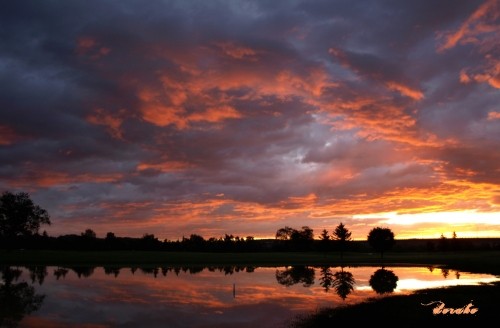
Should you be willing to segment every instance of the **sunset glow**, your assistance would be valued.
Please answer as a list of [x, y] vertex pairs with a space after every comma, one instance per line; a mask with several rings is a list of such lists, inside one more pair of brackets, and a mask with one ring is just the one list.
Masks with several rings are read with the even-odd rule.
[[331, 231], [342, 221], [356, 240], [364, 239], [374, 226], [391, 227], [397, 239], [452, 237], [500, 237], [500, 0], [384, 2], [296, 1], [128, 1], [12, 2], [1, 4], [0, 91], [0, 191], [25, 191], [51, 215], [52, 226], [43, 228], [51, 235], [79, 233], [90, 227], [102, 238], [108, 231], [120, 236], [139, 237], [148, 233], [162, 239], [176, 240], [194, 233], [210, 238], [229, 234], [273, 239], [277, 228], [311, 226], [317, 238], [323, 228]]

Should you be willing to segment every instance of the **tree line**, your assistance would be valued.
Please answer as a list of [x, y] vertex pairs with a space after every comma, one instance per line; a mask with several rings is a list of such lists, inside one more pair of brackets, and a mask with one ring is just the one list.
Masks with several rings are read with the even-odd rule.
[[[0, 249], [50, 249], [73, 250], [153, 250], [176, 251], [245, 252], [272, 251], [308, 251], [339, 252], [342, 259], [344, 252], [359, 250], [359, 243], [352, 240], [352, 233], [342, 222], [330, 232], [324, 228], [319, 235], [319, 239], [315, 239], [314, 232], [309, 226], [303, 226], [299, 229], [286, 226], [277, 230], [273, 240], [257, 240], [252, 236], [241, 237], [230, 234], [206, 239], [202, 235], [192, 234], [177, 241], [165, 240], [161, 241], [154, 234], [146, 233], [141, 237], [118, 237], [112, 232], [108, 232], [104, 238], [99, 238], [93, 230], [89, 228], [79, 234], [69, 234], [56, 237], [50, 236], [44, 231], [40, 234], [41, 225], [51, 225], [50, 217], [47, 211], [34, 203], [31, 199], [29, 194], [24, 192], [14, 193], [6, 191], [0, 197]], [[366, 241], [373, 250], [380, 253], [381, 257], [395, 245], [394, 233], [387, 227], [375, 227], [368, 233]], [[455, 236], [450, 241], [442, 236], [437, 246], [430, 244], [426, 245], [427, 250], [455, 250], [462, 245]]]

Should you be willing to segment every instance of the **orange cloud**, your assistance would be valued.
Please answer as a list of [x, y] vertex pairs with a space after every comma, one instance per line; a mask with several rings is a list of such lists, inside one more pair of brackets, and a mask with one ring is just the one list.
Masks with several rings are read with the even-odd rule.
[[165, 162], [157, 163], [141, 163], [137, 166], [137, 170], [139, 171], [150, 170], [154, 170], [162, 172], [171, 172], [184, 170], [193, 166], [190, 164], [185, 162], [177, 161], [163, 161]]
[[448, 49], [455, 47], [459, 42], [466, 43], [478, 43], [479, 41], [477, 38], [480, 34], [498, 31], [499, 27], [495, 25], [489, 25], [489, 21], [494, 21], [499, 16], [500, 9], [498, 0], [488, 0], [481, 5], [456, 31], [441, 33], [437, 37], [443, 41], [438, 47], [438, 52], [442, 52]]
[[141, 108], [142, 114], [142, 118], [146, 121], [155, 125], [163, 127], [171, 124], [176, 126], [179, 129], [184, 129], [188, 127], [188, 120], [184, 117], [185, 113], [183, 109], [178, 107], [166, 106], [159, 104], [154, 105], [146, 104]]
[[462, 69], [460, 73], [460, 82], [465, 83], [469, 83], [470, 81], [474, 81], [480, 83], [487, 83], [491, 86], [497, 89], [500, 89], [500, 60], [488, 55], [484, 64], [478, 67], [474, 68]]
[[[223, 56], [228, 56], [232, 58], [251, 59], [259, 55], [262, 61], [251, 60], [252, 64], [227, 63], [220, 56], [220, 52], [208, 47], [199, 47], [189, 53], [181, 52], [168, 48], [157, 48], [152, 50], [156, 55], [174, 62], [180, 70], [184, 73], [182, 81], [175, 80], [176, 89], [182, 89], [192, 95], [206, 95], [209, 90], [216, 88], [223, 91], [234, 89], [248, 88], [252, 89], [251, 95], [254, 99], [267, 95], [274, 95], [280, 97], [294, 96], [313, 97], [319, 96], [325, 88], [337, 85], [323, 68], [319, 67], [308, 68], [305, 72], [299, 74], [281, 66], [274, 67], [267, 64], [266, 60], [274, 61], [275, 54], [256, 50], [250, 48], [237, 45], [231, 42], [215, 42], [218, 47], [223, 50]], [[208, 69], [203, 63], [208, 57], [213, 61]]]
[[227, 106], [216, 107], [212, 107], [208, 108], [205, 112], [198, 113], [194, 113], [188, 116], [188, 121], [204, 121], [212, 123], [215, 123], [223, 121], [227, 119], [234, 119], [243, 117], [235, 108], [225, 105]]
[[467, 83], [473, 80], [479, 83], [487, 83], [496, 89], [500, 89], [500, 60], [493, 54], [497, 52], [498, 42], [498, 36], [500, 32], [500, 26], [497, 21], [500, 16], [500, 2], [497, 0], [488, 0], [479, 7], [455, 32], [440, 33], [437, 38], [443, 42], [438, 46], [437, 51], [441, 53], [449, 49], [453, 48], [458, 44], [471, 44], [475, 46], [480, 54], [484, 55], [484, 63], [475, 67], [462, 69], [460, 73], [460, 82]]
[[500, 112], [493, 111], [488, 113], [488, 118], [486, 118], [490, 121], [496, 120], [500, 119]]
[[463, 68], [460, 72], [460, 76], [459, 78], [460, 82], [465, 84], [470, 82], [471, 80], [471, 79], [468, 75], [466, 70], [464, 69]]
[[10, 186], [18, 188], [29, 188], [30, 190], [35, 187], [41, 188], [78, 183], [106, 183], [118, 181], [122, 178], [122, 174], [115, 173], [103, 174], [71, 174], [62, 172], [46, 171], [39, 171], [35, 172], [27, 172], [23, 176], [19, 177], [14, 180], [9, 181]]
[[253, 61], [257, 60], [258, 51], [252, 49], [248, 47], [239, 46], [231, 42], [219, 42], [215, 44], [222, 50], [224, 54], [230, 57], [237, 59], [241, 59]]
[[401, 93], [401, 94], [411, 98], [415, 100], [420, 100], [424, 98], [424, 94], [420, 91], [404, 85], [400, 83], [392, 81], [391, 81], [386, 83], [386, 84], [389, 89], [397, 91]]
[[[290, 97], [302, 97], [308, 101], [311, 97], [316, 98], [321, 96], [325, 88], [337, 86], [323, 69], [315, 68], [309, 69], [306, 74], [300, 75], [288, 70], [268, 70], [258, 65], [254, 67], [248, 67], [235, 65], [222, 69], [212, 69], [204, 70], [191, 61], [196, 59], [188, 58], [173, 58], [183, 73], [177, 78], [173, 78], [171, 74], [162, 71], [156, 81], [147, 86], [138, 86], [138, 96], [141, 101], [140, 111], [144, 120], [153, 124], [160, 126], [172, 125], [179, 129], [187, 129], [195, 122], [221, 123], [229, 119], [237, 119], [244, 116], [233, 105], [234, 100], [257, 100], [269, 95], [283, 99]], [[228, 91], [241, 89], [247, 90], [245, 94], [238, 96], [228, 95]], [[201, 49], [202, 53], [209, 50]], [[154, 84], [161, 83], [161, 87]], [[219, 94], [212, 91], [219, 90]], [[199, 76], [203, 71], [203, 77]]]
[[345, 100], [341, 99], [320, 105], [321, 111], [328, 113], [334, 119], [330, 122], [322, 122], [325, 124], [330, 124], [334, 129], [347, 130], [358, 130], [357, 135], [368, 140], [375, 140], [382, 139], [417, 146], [441, 146], [445, 144], [449, 144], [452, 140], [440, 140], [432, 133], [425, 131], [420, 131], [416, 125], [416, 120], [408, 111], [406, 106], [393, 105], [392, 101], [383, 95], [374, 94], [370, 96], [355, 96], [350, 99]]
[[124, 109], [120, 110], [119, 112], [114, 115], [109, 113], [102, 109], [96, 109], [93, 113], [87, 116], [86, 120], [90, 123], [96, 125], [101, 125], [106, 127], [108, 132], [116, 139], [123, 139], [121, 128], [122, 123], [123, 123], [126, 112]]

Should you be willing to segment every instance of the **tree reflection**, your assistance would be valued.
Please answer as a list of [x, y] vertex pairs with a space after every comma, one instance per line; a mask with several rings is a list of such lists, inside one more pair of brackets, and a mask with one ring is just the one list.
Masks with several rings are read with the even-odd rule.
[[283, 270], [276, 269], [276, 279], [278, 282], [280, 284], [288, 287], [296, 284], [301, 283], [304, 287], [308, 287], [314, 284], [315, 274], [314, 269], [306, 266], [292, 266], [291, 268], [287, 267]]
[[332, 286], [335, 290], [338, 296], [345, 300], [348, 295], [354, 290], [355, 280], [352, 273], [347, 271], [344, 271], [342, 266], [340, 271], [336, 272], [333, 276], [334, 278], [332, 284]]
[[18, 279], [22, 272], [21, 270], [8, 267], [2, 267], [0, 271], [2, 275], [2, 283], [0, 287], [0, 327], [16, 327], [21, 320], [27, 315], [39, 309], [46, 295], [40, 295], [35, 293], [35, 289], [26, 282], [15, 283]]
[[46, 266], [31, 266], [26, 268], [28, 269], [30, 276], [30, 278], [33, 284], [36, 282], [38, 282], [40, 286], [41, 285], [43, 284], [44, 280], [48, 273], [47, 270]]
[[398, 277], [394, 273], [393, 271], [382, 268], [375, 271], [370, 278], [369, 283], [372, 288], [375, 292], [379, 294], [392, 293], [397, 286]]
[[319, 280], [320, 282], [320, 286], [324, 288], [325, 292], [329, 291], [332, 285], [334, 277], [330, 267], [321, 267], [320, 272], [320, 276]]
[[58, 281], [61, 277], [65, 278], [65, 277], [69, 271], [69, 270], [65, 268], [60, 268], [60, 267], [54, 270], [54, 275]]
[[85, 277], [83, 278], [87, 278], [91, 276], [94, 272], [95, 267], [71, 267], [70, 269], [74, 271], [77, 274], [78, 278]]
[[106, 275], [114, 275], [115, 279], [120, 273], [120, 268], [118, 267], [105, 267], [103, 268]]
[[140, 269], [143, 274], [151, 274], [155, 277], [153, 278], [157, 278], [157, 277], [159, 273], [159, 268], [155, 267], [141, 267]]

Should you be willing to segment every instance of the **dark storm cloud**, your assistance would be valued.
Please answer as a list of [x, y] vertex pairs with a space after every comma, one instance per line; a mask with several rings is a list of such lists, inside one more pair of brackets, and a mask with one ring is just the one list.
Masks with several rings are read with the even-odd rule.
[[[498, 49], [491, 34], [498, 33], [498, 19], [490, 13], [499, 11], [494, 1], [421, 1], [408, 3], [399, 1], [173, 1], [152, 2], [134, 1], [19, 1], [2, 3], [0, 13], [0, 112], [0, 188], [32, 191], [65, 229], [81, 229], [86, 224], [135, 233], [141, 224], [154, 230], [166, 224], [175, 236], [181, 220], [187, 220], [179, 230], [204, 226], [212, 232], [233, 226], [247, 231], [253, 220], [293, 220], [318, 217], [314, 211], [329, 212], [328, 218], [365, 211], [358, 199], [380, 204], [367, 207], [385, 211], [419, 207], [417, 200], [394, 201], [393, 194], [410, 189], [418, 194], [447, 187], [446, 180], [466, 179], [467, 183], [498, 183], [498, 159], [491, 150], [497, 148], [499, 139]], [[476, 207], [486, 208], [482, 197]], [[215, 222], [206, 221], [218, 216], [225, 218]], [[230, 223], [232, 217], [247, 218]], [[270, 225], [261, 223], [262, 232]]]

